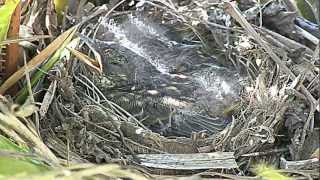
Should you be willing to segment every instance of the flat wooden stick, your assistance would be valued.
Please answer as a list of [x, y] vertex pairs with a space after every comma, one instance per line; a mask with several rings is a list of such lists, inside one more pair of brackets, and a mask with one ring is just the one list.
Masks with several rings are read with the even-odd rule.
[[212, 153], [205, 153], [183, 154], [138, 154], [137, 157], [140, 161], [140, 165], [148, 167], [164, 169], [185, 170], [213, 169], [231, 169], [238, 168], [233, 152], [216, 152]]

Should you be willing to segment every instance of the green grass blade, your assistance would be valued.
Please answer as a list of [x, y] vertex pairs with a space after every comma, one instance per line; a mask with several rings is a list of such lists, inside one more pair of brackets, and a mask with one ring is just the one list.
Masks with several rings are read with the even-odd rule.
[[[60, 60], [60, 56], [63, 51], [68, 44], [69, 44], [72, 39], [75, 32], [76, 32], [77, 28], [74, 28], [73, 32], [68, 36], [60, 48], [55, 52], [53, 56], [51, 56], [47, 62], [32, 76], [31, 81], [31, 86], [34, 87], [49, 70], [51, 70], [54, 65]], [[29, 93], [28, 92], [27, 86], [23, 86], [25, 87], [19, 91], [17, 96], [16, 101], [21, 104], [25, 102], [25, 101], [28, 97]]]

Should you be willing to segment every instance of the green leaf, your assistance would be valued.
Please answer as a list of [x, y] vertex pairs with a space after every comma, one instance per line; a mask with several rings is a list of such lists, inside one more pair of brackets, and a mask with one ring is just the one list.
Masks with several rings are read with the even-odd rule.
[[0, 42], [6, 39], [8, 30], [9, 28], [10, 23], [12, 14], [14, 13], [15, 9], [17, 6], [20, 0], [6, 0], [6, 3], [2, 6], [0, 8]]
[[[314, 23], [317, 23], [315, 15], [312, 9], [310, 8], [314, 8], [315, 11], [317, 7], [319, 8], [319, 0], [308, 0], [310, 4], [309, 4], [304, 0], [296, 0], [296, 4], [301, 15], [305, 18]], [[319, 11], [319, 9], [317, 10]], [[317, 13], [319, 14], [319, 12]], [[315, 12], [316, 14], [316, 11]]]
[[68, 7], [69, 1], [70, 0], [54, 0], [54, 2], [55, 10], [58, 16], [58, 21], [61, 22], [62, 22], [63, 16], [64, 10], [65, 12], [67, 5]]
[[277, 170], [274, 167], [263, 164], [259, 164], [255, 169], [255, 172], [256, 174], [264, 179], [269, 180], [291, 180], [291, 178], [286, 176], [282, 174]]
[[22, 147], [17, 145], [11, 141], [7, 138], [1, 135], [0, 136], [0, 150], [5, 150], [19, 152], [28, 152], [28, 149], [26, 147]]
[[33, 163], [33, 162], [27, 160], [23, 160], [10, 157], [1, 157], [0, 155], [0, 176], [10, 176], [20, 174], [31, 174], [43, 172], [43, 171], [48, 170], [48, 168], [42, 165]]
[[16, 144], [5, 137], [0, 135], [0, 177], [4, 176], [8, 176], [20, 174], [29, 174], [38, 173], [49, 170], [49, 168], [40, 161], [32, 159], [33, 158], [23, 158], [25, 157], [19, 158], [9, 157], [2, 155], [1, 154], [1, 150], [4, 151], [11, 152], [26, 153], [29, 151], [27, 147], [24, 147], [16, 145]]

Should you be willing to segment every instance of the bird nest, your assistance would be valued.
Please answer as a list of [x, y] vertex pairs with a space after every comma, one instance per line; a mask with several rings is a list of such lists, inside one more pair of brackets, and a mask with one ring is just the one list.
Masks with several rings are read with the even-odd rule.
[[[208, 172], [213, 176], [218, 172], [250, 174], [252, 165], [259, 163], [280, 164], [281, 157], [295, 161], [309, 158], [316, 145], [307, 150], [305, 144], [313, 144], [314, 134], [319, 132], [319, 99], [319, 67], [315, 66], [319, 58], [319, 45], [303, 34], [298, 35], [305, 41], [294, 41], [288, 38], [295, 29], [288, 30], [283, 33], [276, 30], [272, 31], [259, 23], [259, 19], [251, 14], [267, 13], [279, 11], [279, 4], [274, 3], [260, 9], [255, 5], [242, 9], [243, 14], [231, 3], [196, 1], [183, 5], [178, 5], [169, 1], [162, 0], [150, 1], [146, 0], [138, 2], [135, 14], [153, 20], [156, 25], [165, 24], [189, 42], [197, 41], [192, 46], [197, 45], [208, 58], [214, 55], [218, 64], [230, 68], [242, 77], [241, 90], [237, 103], [230, 103], [221, 110], [219, 115], [229, 121], [220, 121], [219, 128], [210, 133], [200, 130], [192, 132], [193, 128], [183, 127], [188, 133], [178, 137], [163, 136], [160, 132], [166, 123], [154, 126], [145, 119], [160, 119], [163, 112], [168, 114], [167, 120], [171, 117], [166, 108], [160, 107], [163, 103], [152, 103], [153, 98], [147, 99], [144, 87], [134, 86], [128, 78], [141, 78], [140, 81], [147, 83], [147, 75], [130, 73], [126, 76], [111, 76], [109, 72], [122, 72], [127, 69], [116, 69], [108, 63], [120, 64], [126, 62], [126, 57], [122, 57], [122, 47], [113, 48], [123, 38], [113, 42], [113, 35], [104, 32], [104, 20], [117, 19], [123, 22], [123, 12], [101, 11], [102, 7], [97, 7], [99, 13], [103, 12], [101, 17], [94, 16], [91, 20], [83, 24], [80, 30], [80, 43], [78, 48], [101, 61], [109, 61], [105, 65], [105, 72], [99, 74], [86, 65], [68, 60], [59, 63], [51, 73], [55, 78], [46, 78], [49, 83], [48, 91], [43, 98], [40, 131], [46, 145], [58, 156], [71, 162], [83, 162], [141, 163], [141, 154], [190, 154], [220, 152], [232, 152], [233, 158], [237, 163], [237, 168], [229, 164], [224, 167], [219, 167]], [[138, 107], [140, 102], [135, 100], [136, 96], [122, 100], [123, 96], [129, 95], [134, 91], [140, 92], [139, 98], [146, 100], [147, 106], [160, 105], [153, 108], [159, 111], [153, 116], [146, 118], [140, 116], [141, 109], [129, 111], [130, 107]], [[187, 173], [161, 167], [146, 168], [149, 172], [158, 173], [178, 174]], [[183, 72], [184, 68], [199, 67], [203, 64], [210, 64], [210, 62], [191, 62], [172, 69], [176, 72]], [[218, 127], [210, 124], [216, 120], [208, 115], [208, 121], [201, 121], [193, 116], [195, 124], [203, 123], [209, 130]], [[193, 100], [179, 99], [178, 106], [183, 106]], [[183, 58], [178, 63], [196, 60]], [[139, 68], [145, 68], [143, 64], [131, 64]], [[289, 20], [279, 25], [284, 26], [293, 22]], [[269, 24], [275, 23], [273, 15], [269, 20]], [[152, 29], [143, 29], [149, 33], [153, 33]], [[160, 39], [168, 44], [168, 39]], [[126, 56], [132, 57], [137, 56], [130, 54]], [[181, 98], [184, 94], [175, 96]], [[232, 95], [225, 95], [226, 99]], [[161, 80], [167, 78], [160, 76]], [[155, 91], [147, 91], [151, 94]], [[172, 132], [176, 129], [171, 127]]]

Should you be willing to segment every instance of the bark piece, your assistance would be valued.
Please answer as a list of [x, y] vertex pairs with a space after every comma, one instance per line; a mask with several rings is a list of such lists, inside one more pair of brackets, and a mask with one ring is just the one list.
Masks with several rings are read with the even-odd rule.
[[185, 154], [143, 154], [137, 155], [137, 159], [138, 157], [141, 165], [154, 168], [168, 169], [181, 170], [188, 170], [211, 169], [227, 169], [238, 168], [233, 152], [216, 152], [212, 153], [207, 153]]

